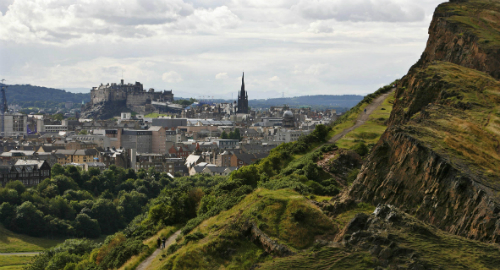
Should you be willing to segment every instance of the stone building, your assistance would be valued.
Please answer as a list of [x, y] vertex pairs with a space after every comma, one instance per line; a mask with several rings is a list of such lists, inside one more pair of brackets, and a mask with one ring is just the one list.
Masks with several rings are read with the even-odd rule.
[[116, 115], [121, 115], [122, 112], [129, 110], [139, 113], [144, 113], [151, 112], [155, 110], [154, 106], [151, 105], [152, 101], [172, 102], [174, 100], [174, 96], [172, 90], [167, 91], [167, 90], [157, 92], [152, 88], [146, 91], [140, 82], [135, 82], [135, 84], [124, 84], [124, 80], [122, 79], [120, 84], [113, 83], [104, 85], [102, 84], [97, 87], [93, 87], [90, 92], [91, 96], [91, 101], [83, 106], [82, 107], [82, 117], [87, 118], [94, 118], [105, 119], [110, 118]]

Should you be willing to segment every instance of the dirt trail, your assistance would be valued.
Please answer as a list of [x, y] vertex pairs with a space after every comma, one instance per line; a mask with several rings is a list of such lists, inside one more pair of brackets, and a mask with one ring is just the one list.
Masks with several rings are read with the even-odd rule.
[[366, 107], [366, 113], [361, 111], [361, 115], [357, 118], [356, 122], [357, 123], [352, 126], [343, 130], [343, 131], [339, 133], [334, 136], [326, 143], [331, 144], [332, 144], [336, 142], [342, 138], [348, 133], [364, 124], [369, 118], [369, 117], [384, 101], [395, 89], [394, 87], [392, 90], [387, 93], [381, 95], [374, 100]]
[[[146, 270], [157, 256], [161, 253], [162, 249], [157, 249], [157, 250], [139, 265], [136, 269], [137, 270]], [[170, 245], [174, 243], [177, 237], [181, 232], [181, 230], [178, 230], [166, 240], [165, 247], [166, 250]]]

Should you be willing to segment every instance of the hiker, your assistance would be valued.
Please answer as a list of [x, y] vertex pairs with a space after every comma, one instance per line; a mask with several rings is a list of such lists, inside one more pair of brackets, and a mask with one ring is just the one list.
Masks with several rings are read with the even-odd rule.
[[160, 236], [157, 240], [157, 244], [158, 248], [161, 248], [161, 241]]
[[366, 109], [364, 109], [364, 113], [366, 114]]
[[165, 248], [166, 238], [162, 238], [162, 242], [161, 240], [162, 244], [162, 249], [164, 249]]

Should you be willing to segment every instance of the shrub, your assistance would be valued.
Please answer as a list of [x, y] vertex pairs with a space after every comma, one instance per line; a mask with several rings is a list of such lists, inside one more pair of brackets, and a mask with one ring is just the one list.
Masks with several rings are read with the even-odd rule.
[[364, 156], [368, 154], [369, 150], [365, 143], [361, 142], [353, 146], [352, 150], [361, 156]]

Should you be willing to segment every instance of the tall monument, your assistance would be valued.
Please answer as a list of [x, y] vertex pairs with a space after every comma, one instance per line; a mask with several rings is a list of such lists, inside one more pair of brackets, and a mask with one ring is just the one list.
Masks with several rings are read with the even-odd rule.
[[240, 93], [238, 95], [238, 113], [248, 114], [248, 96], [246, 91], [245, 90], [244, 78], [244, 74], [243, 72], [242, 80], [242, 84]]

